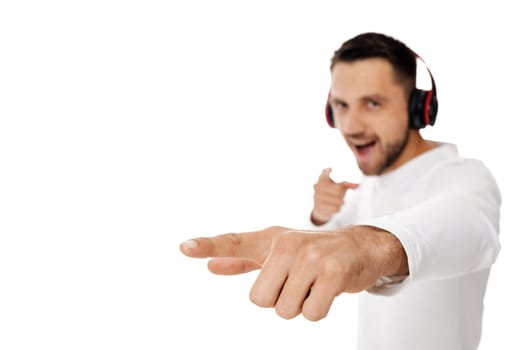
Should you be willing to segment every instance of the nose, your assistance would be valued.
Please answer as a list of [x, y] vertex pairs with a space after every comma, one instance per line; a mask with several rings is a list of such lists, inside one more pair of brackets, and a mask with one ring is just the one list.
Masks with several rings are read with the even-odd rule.
[[335, 126], [343, 133], [347, 135], [360, 134], [364, 133], [366, 127], [358, 111], [349, 108], [345, 111], [340, 113], [335, 113], [334, 120], [335, 118]]

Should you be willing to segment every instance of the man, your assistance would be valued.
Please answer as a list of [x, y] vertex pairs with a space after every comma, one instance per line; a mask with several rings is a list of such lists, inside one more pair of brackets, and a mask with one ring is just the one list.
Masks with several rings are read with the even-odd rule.
[[426, 70], [432, 87], [423, 90], [415, 84], [421, 77], [416, 67], [423, 62], [404, 43], [383, 34], [365, 33], [348, 40], [333, 55], [331, 67], [332, 84], [327, 112], [328, 123], [339, 130], [353, 153], [363, 176], [359, 185], [347, 182], [337, 183], [330, 179], [330, 170], [325, 168], [316, 184], [311, 221], [318, 227], [309, 231], [275, 227], [253, 232], [194, 239], [181, 244], [181, 252], [192, 257], [213, 257], [208, 264], [210, 271], [220, 274], [235, 274], [261, 269], [250, 293], [251, 301], [262, 307], [273, 307], [281, 317], [292, 318], [301, 313], [309, 320], [318, 320], [326, 316], [335, 297], [344, 292], [359, 292], [358, 349], [420, 350], [437, 349], [476, 349], [480, 339], [483, 301], [490, 268], [499, 253], [499, 211], [501, 200], [498, 186], [487, 168], [479, 161], [459, 157], [455, 145], [424, 140], [418, 129], [434, 123], [437, 111], [436, 89], [431, 74]]

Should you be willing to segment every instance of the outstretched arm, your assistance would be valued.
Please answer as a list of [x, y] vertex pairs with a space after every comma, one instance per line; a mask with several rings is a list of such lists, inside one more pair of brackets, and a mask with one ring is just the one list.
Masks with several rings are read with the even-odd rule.
[[335, 297], [344, 292], [357, 292], [368, 289], [373, 286], [380, 276], [408, 275], [408, 266], [405, 252], [398, 239], [386, 231], [370, 226], [352, 226], [340, 230], [327, 232], [293, 230], [282, 227], [272, 227], [256, 232], [219, 235], [214, 237], [198, 238], [181, 243], [180, 250], [189, 257], [202, 258], [212, 257], [207, 266], [211, 272], [218, 274], [239, 274], [257, 269], [261, 270], [250, 292], [250, 300], [260, 307], [273, 307], [282, 318], [290, 319], [301, 313], [308, 319], [313, 321], [325, 318]]

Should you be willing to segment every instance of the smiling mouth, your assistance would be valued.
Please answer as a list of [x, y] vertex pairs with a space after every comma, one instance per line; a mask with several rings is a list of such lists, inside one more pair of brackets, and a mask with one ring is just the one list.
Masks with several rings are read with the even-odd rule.
[[367, 143], [361, 144], [354, 144], [356, 151], [360, 157], [364, 157], [368, 155], [376, 144], [376, 141], [372, 141]]

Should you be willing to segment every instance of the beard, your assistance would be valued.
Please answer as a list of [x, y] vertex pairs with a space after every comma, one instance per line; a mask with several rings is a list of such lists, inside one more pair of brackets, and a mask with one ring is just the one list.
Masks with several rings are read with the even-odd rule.
[[409, 139], [409, 133], [410, 129], [407, 128], [402, 138], [385, 144], [382, 148], [384, 152], [384, 156], [373, 168], [365, 167], [358, 163], [358, 165], [363, 174], [368, 175], [380, 175], [397, 161], [405, 149]]

